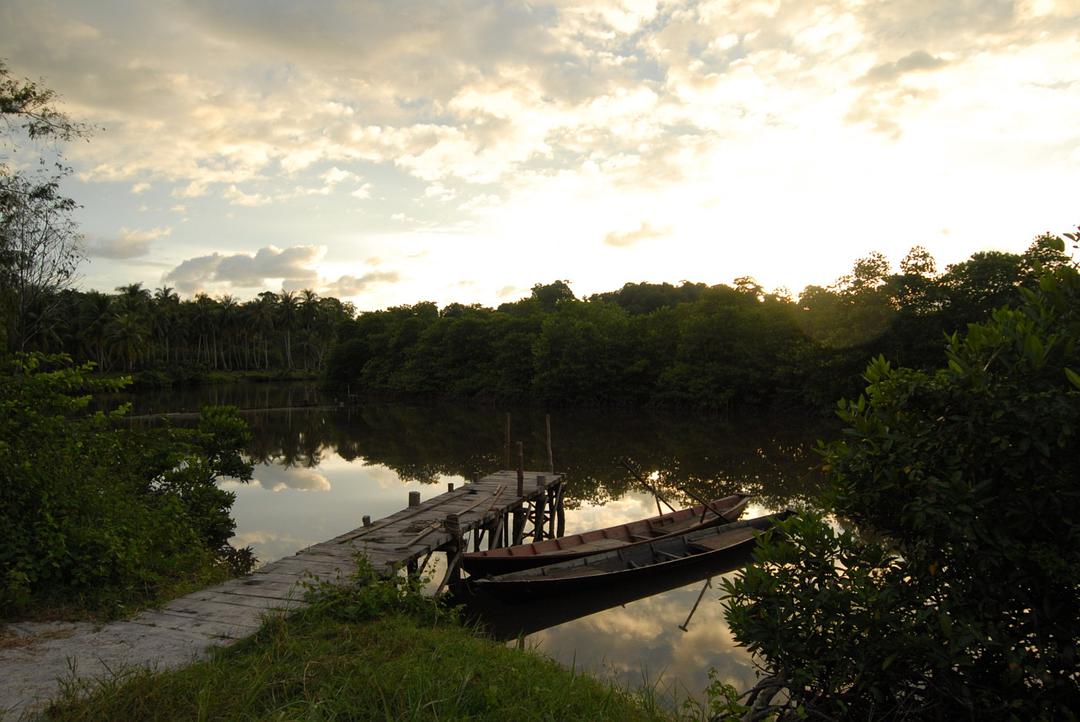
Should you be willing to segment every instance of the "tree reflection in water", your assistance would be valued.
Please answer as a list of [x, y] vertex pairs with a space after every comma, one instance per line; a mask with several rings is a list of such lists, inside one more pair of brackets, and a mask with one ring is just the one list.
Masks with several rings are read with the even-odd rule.
[[[460, 481], [504, 467], [504, 426], [507, 409], [490, 405], [367, 402], [342, 408], [310, 386], [274, 387], [257, 385], [185, 391], [171, 400], [165, 395], [132, 398], [135, 412], [193, 411], [204, 401], [228, 402], [242, 408], [254, 434], [249, 448], [260, 486], [235, 486], [238, 541], [255, 543], [257, 555], [266, 562], [359, 525], [361, 513], [377, 518], [404, 506], [408, 490], [420, 490], [426, 499], [445, 490], [445, 481]], [[675, 503], [692, 503], [682, 489], [712, 498], [743, 490], [756, 495], [747, 517], [786, 507], [813, 505], [820, 489], [816, 440], [833, 434], [835, 426], [823, 421], [779, 414], [734, 418], [693, 415], [666, 410], [613, 408], [552, 411], [555, 467], [567, 477], [567, 532], [618, 524], [655, 513], [654, 500], [622, 465], [623, 459], [641, 471]], [[640, 684], [643, 671], [698, 695], [705, 686], [708, 666], [717, 667], [721, 678], [744, 687], [753, 680], [753, 668], [745, 652], [735, 648], [724, 622], [717, 591], [707, 593], [687, 632], [679, 630], [702, 586], [692, 580], [668, 591], [641, 598], [530, 634], [525, 641], [565, 663], [607, 673], [628, 684]], [[512, 439], [522, 441], [527, 468], [547, 467], [544, 409], [512, 409]], [[148, 419], [134, 419], [133, 424], [155, 423]]]

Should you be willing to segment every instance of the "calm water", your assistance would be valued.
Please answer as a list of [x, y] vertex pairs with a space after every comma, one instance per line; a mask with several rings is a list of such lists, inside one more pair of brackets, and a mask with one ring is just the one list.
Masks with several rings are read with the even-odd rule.
[[[241, 407], [255, 434], [249, 452], [256, 463], [253, 483], [223, 482], [235, 494], [236, 546], [251, 545], [261, 561], [271, 561], [359, 526], [363, 515], [377, 519], [406, 506], [409, 491], [418, 490], [424, 499], [446, 491], [446, 484], [504, 467], [503, 448], [505, 413], [512, 413], [512, 437], [524, 443], [527, 469], [547, 467], [543, 410], [460, 404], [416, 405], [380, 402], [339, 407], [337, 400], [308, 385], [275, 386], [261, 383], [131, 395], [132, 414], [195, 411], [204, 403], [228, 403]], [[652, 476], [673, 500], [690, 501], [677, 490], [687, 488], [712, 499], [742, 489], [757, 495], [744, 518], [813, 501], [820, 481], [815, 470], [814, 442], [831, 429], [795, 416], [728, 420], [671, 412], [607, 410], [552, 412], [555, 466], [567, 476], [567, 533], [608, 526], [656, 514], [656, 503], [620, 465], [623, 459]], [[528, 634], [523, 641], [567, 665], [590, 670], [634, 686], [645, 680], [698, 696], [706, 685], [708, 667], [715, 667], [723, 679], [743, 687], [755, 679], [751, 659], [734, 644], [723, 617], [717, 576], [685, 631], [681, 629], [704, 583], [694, 580], [673, 589]], [[551, 610], [511, 609], [511, 615], [546, 618]]]

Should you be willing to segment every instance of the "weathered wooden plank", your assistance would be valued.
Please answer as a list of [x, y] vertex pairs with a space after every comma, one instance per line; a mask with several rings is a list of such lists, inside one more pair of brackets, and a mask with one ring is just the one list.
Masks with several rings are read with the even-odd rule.
[[212, 637], [221, 637], [233, 639], [240, 639], [253, 633], [258, 628], [258, 624], [254, 625], [201, 619], [161, 612], [145, 612], [130, 620], [134, 623], [162, 629], [171, 629], [188, 633], [200, 633]]
[[228, 604], [211, 600], [197, 600], [188, 596], [175, 601], [159, 609], [161, 613], [186, 617], [203, 621], [211, 621], [219, 623], [244, 625], [257, 627], [261, 625], [264, 616], [269, 610], [240, 605]]
[[298, 609], [306, 607], [307, 603], [299, 598], [279, 598], [247, 595], [237, 592], [225, 592], [208, 590], [201, 592], [197, 592], [188, 596], [195, 600], [249, 607], [261, 610], [277, 609], [288, 610]]

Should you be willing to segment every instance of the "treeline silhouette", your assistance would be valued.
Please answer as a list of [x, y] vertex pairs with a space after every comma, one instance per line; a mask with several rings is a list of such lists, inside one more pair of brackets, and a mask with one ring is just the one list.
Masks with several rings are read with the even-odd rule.
[[796, 300], [784, 292], [767, 292], [750, 277], [738, 278], [733, 285], [629, 283], [619, 290], [577, 300], [566, 281], [534, 286], [530, 297], [491, 308], [474, 305], [422, 303], [363, 314], [341, 325], [326, 366], [327, 378], [354, 391], [536, 400], [548, 404], [666, 404], [714, 410], [744, 407], [831, 407], [837, 398], [857, 395], [861, 382], [859, 375], [869, 357], [880, 354], [909, 367], [929, 367], [940, 361], [942, 337], [985, 318], [993, 308], [1017, 301], [1022, 288], [1037, 284], [1037, 269], [1066, 263], [1068, 256], [1048, 246], [1041, 235], [1025, 253], [981, 252], [938, 273], [934, 258], [922, 247], [914, 247], [894, 274], [882, 253], [869, 254], [830, 287], [808, 286]]
[[939, 361], [941, 338], [985, 318], [993, 308], [1017, 301], [1022, 288], [1036, 284], [1036, 269], [1063, 264], [1068, 258], [1038, 237], [1025, 253], [980, 252], [939, 272], [929, 252], [915, 246], [894, 273], [881, 253], [871, 253], [829, 287], [809, 286], [795, 299], [784, 291], [767, 292], [750, 277], [737, 278], [733, 285], [628, 283], [618, 290], [578, 299], [565, 281], [534, 285], [529, 297], [493, 308], [476, 305], [420, 303], [356, 315], [351, 304], [310, 291], [263, 293], [246, 302], [200, 294], [184, 301], [168, 286], [152, 292], [138, 284], [120, 287], [115, 294], [65, 289], [46, 306], [50, 314], [34, 324], [40, 331], [25, 349], [67, 353], [104, 371], [134, 373], [143, 386], [201, 382], [216, 372], [239, 371], [272, 379], [295, 371], [319, 374], [331, 384], [352, 393], [450, 397], [539, 402], [549, 406], [601, 404], [666, 405], [725, 411], [739, 407], [829, 409], [838, 397], [857, 395], [865, 360], [879, 353], [907, 367], [929, 367]]
[[64, 290], [40, 303], [40, 315], [33, 320], [38, 334], [21, 349], [69, 353], [74, 359], [94, 362], [101, 371], [141, 372], [143, 381], [154, 381], [153, 371], [164, 373], [163, 381], [199, 381], [209, 371], [321, 371], [338, 325], [354, 316], [354, 306], [331, 297], [320, 297], [311, 290], [260, 293], [256, 298], [242, 303], [228, 294], [216, 299], [202, 293], [183, 301], [171, 287], [164, 286], [152, 292], [137, 283], [117, 288], [114, 294], [91, 291]]

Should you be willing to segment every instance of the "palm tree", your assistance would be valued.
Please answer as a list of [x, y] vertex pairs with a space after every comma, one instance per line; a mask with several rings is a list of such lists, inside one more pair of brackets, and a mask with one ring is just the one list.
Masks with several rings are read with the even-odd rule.
[[[235, 355], [235, 334], [240, 307], [235, 297], [228, 295], [223, 295], [219, 301], [220, 319], [220, 347], [220, 354], [224, 365], [226, 369], [230, 368], [229, 357]], [[231, 353], [226, 355], [225, 349], [227, 345]], [[232, 360], [235, 366], [236, 362], [235, 356]]]
[[151, 323], [154, 334], [163, 348], [164, 360], [167, 364], [171, 362], [171, 338], [176, 329], [179, 319], [179, 310], [180, 300], [173, 288], [164, 285], [154, 292]]
[[301, 332], [301, 346], [303, 350], [303, 363], [305, 371], [309, 369], [309, 361], [312, 357], [317, 334], [316, 325], [320, 308], [320, 300], [315, 292], [310, 289], [303, 289], [300, 293], [300, 304], [299, 309]]
[[264, 368], [269, 370], [268, 342], [275, 326], [275, 312], [277, 304], [277, 294], [267, 291], [259, 294], [254, 310], [255, 314], [255, 327], [263, 346]]
[[277, 310], [277, 320], [284, 336], [285, 359], [287, 369], [291, 370], [293, 366], [291, 340], [291, 335], [297, 319], [297, 298], [295, 293], [283, 289], [280, 295]]
[[142, 319], [132, 311], [122, 311], [113, 317], [106, 329], [106, 337], [112, 349], [119, 354], [129, 372], [134, 370], [135, 362], [145, 346], [148, 334]]

